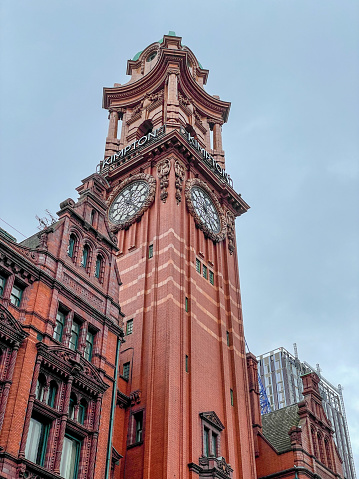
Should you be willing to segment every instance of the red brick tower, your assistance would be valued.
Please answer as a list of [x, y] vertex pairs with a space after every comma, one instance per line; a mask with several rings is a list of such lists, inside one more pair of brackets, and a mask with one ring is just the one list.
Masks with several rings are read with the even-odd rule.
[[[204, 86], [208, 75], [189, 48], [182, 45], [181, 39], [171, 32], [160, 41], [152, 44], [128, 62], [127, 73], [132, 76], [128, 83], [104, 89], [103, 105], [111, 114], [104, 161], [99, 165], [99, 172], [109, 182], [108, 217], [112, 230], [118, 237], [118, 266], [123, 284], [120, 293], [120, 302], [126, 317], [126, 342], [121, 351], [118, 402], [121, 406], [115, 427], [114, 447], [124, 456], [115, 472], [115, 477], [134, 479], [220, 477], [251, 479], [256, 478], [237, 259], [235, 244], [235, 218], [250, 208], [235, 190], [226, 171], [221, 139], [222, 124], [227, 121], [230, 104], [206, 93]], [[119, 121], [123, 122], [118, 139], [117, 134]]]

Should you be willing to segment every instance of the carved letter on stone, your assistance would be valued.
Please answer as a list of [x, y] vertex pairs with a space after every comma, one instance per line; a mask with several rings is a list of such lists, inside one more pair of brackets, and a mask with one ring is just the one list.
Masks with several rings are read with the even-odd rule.
[[183, 165], [177, 160], [176, 159], [175, 166], [175, 174], [176, 180], [175, 178], [176, 196], [177, 203], [178, 205], [181, 201], [182, 184], [185, 177], [185, 169]]
[[232, 255], [235, 249], [234, 243], [235, 235], [235, 218], [233, 214], [231, 212], [227, 211], [226, 217], [227, 227], [228, 247], [230, 254]]
[[168, 178], [171, 166], [171, 164], [170, 160], [166, 159], [157, 165], [157, 171], [158, 177], [160, 180], [160, 186], [161, 192], [160, 196], [161, 200], [165, 203], [168, 196], [167, 187], [168, 189], [169, 182]]

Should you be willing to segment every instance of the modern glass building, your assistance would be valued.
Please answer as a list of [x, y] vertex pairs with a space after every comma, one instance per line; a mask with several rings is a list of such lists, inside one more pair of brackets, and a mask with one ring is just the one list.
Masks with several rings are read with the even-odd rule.
[[302, 393], [303, 387], [301, 379], [302, 375], [312, 371], [316, 372], [320, 378], [319, 388], [322, 396], [324, 409], [328, 418], [331, 422], [334, 430], [334, 439], [343, 462], [343, 470], [346, 479], [355, 479], [356, 475], [347, 423], [341, 386], [335, 387], [320, 374], [319, 364], [315, 369], [306, 362], [300, 361], [294, 344], [295, 356], [282, 347], [258, 356], [258, 371], [269, 401], [271, 410], [274, 411], [301, 401], [303, 397]]

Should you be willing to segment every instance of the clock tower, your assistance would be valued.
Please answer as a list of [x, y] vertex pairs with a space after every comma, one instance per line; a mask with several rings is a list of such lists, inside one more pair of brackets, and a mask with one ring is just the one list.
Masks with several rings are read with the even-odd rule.
[[113, 472], [115, 478], [173, 479], [214, 477], [240, 479], [256, 478], [254, 449], [235, 237], [235, 219], [250, 208], [235, 190], [226, 168], [221, 136], [222, 125], [228, 120], [230, 104], [206, 93], [204, 88], [208, 74], [188, 47], [182, 44], [181, 38], [171, 32], [128, 61], [127, 70], [130, 80], [125, 84], [103, 89], [103, 107], [109, 111], [109, 128], [104, 157], [97, 170], [108, 181], [107, 216], [110, 229], [117, 238], [117, 261], [122, 283], [119, 301], [125, 314], [126, 341], [120, 352], [120, 373], [113, 446], [123, 457]]

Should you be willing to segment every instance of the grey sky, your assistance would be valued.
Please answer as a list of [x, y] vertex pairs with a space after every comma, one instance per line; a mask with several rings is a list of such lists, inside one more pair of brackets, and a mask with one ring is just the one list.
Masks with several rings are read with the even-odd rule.
[[[131, 3], [115, 1], [3, 0], [1, 4], [1, 136], [0, 217], [28, 236], [38, 228], [34, 215], [44, 216], [46, 207], [55, 214], [61, 200], [76, 196], [74, 190], [87, 175], [91, 174], [102, 157], [108, 124], [107, 113], [101, 108], [102, 87], [126, 82], [126, 61], [141, 50], [173, 29], [210, 72], [206, 91], [232, 103], [228, 124], [223, 127], [223, 145], [226, 152], [227, 170], [234, 180], [234, 186], [251, 206], [250, 211], [236, 222], [246, 337], [251, 350], [257, 355], [282, 345], [291, 351], [293, 342], [297, 342], [300, 358], [313, 365], [320, 363], [323, 375], [334, 384], [342, 383], [357, 470], [359, 459], [359, 371], [357, 365], [358, 324], [359, 164], [359, 3], [355, 0], [303, 0], [181, 1], [174, 6], [164, 1]], [[21, 236], [1, 221], [0, 225], [21, 240]]]

